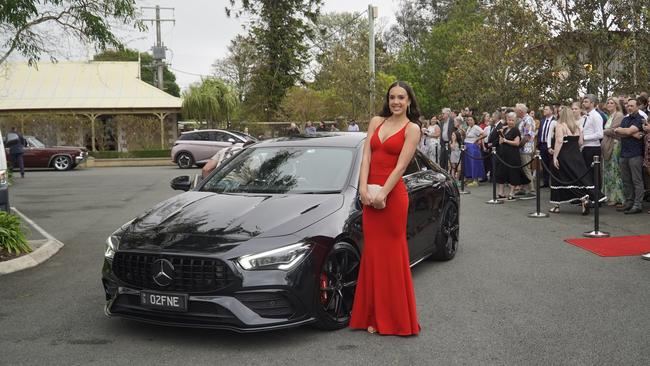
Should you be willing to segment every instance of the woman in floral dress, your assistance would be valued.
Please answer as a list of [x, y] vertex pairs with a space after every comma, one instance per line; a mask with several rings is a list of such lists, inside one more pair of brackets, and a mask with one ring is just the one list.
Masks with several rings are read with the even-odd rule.
[[608, 205], [621, 205], [625, 200], [619, 162], [621, 152], [620, 139], [614, 132], [614, 128], [619, 127], [624, 116], [621, 110], [620, 105], [614, 98], [609, 98], [606, 103], [605, 108], [609, 116], [604, 128], [604, 137], [601, 144], [603, 161], [602, 171], [603, 173], [603, 193], [609, 198]]

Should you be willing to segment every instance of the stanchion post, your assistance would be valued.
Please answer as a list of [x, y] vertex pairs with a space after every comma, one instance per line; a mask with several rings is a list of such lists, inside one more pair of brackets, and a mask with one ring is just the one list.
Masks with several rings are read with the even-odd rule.
[[536, 211], [528, 215], [528, 217], [533, 218], [542, 218], [549, 217], [549, 215], [541, 212], [541, 194], [540, 177], [542, 177], [542, 168], [541, 163], [542, 165], [540, 150], [536, 150], [536, 154], [534, 159], [537, 159], [536, 180], [535, 178], [536, 184]]
[[466, 147], [463, 143], [461, 146], [461, 151], [459, 164], [461, 164], [460, 177], [460, 188], [459, 193], [462, 194], [470, 194], [471, 192], [465, 189], [465, 175], [464, 177], [465, 167], [464, 159], [465, 157]]
[[496, 168], [496, 147], [492, 147], [491, 150], [491, 162], [492, 166], [491, 175], [490, 177], [492, 181], [492, 199], [488, 201], [485, 202], [488, 204], [502, 204], [505, 202], [502, 200], [497, 199], [497, 184], [495, 176]]
[[585, 232], [583, 235], [584, 237], [593, 238], [606, 238], [611, 235], [607, 232], [603, 232], [599, 230], [599, 219], [600, 189], [601, 191], [600, 182], [600, 156], [596, 155], [593, 159], [593, 163], [592, 163], [594, 174], [595, 199], [594, 206], [594, 231]]

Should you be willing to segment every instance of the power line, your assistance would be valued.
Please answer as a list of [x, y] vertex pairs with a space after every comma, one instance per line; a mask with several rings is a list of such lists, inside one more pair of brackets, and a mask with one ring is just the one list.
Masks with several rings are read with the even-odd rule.
[[170, 66], [168, 66], [168, 68], [174, 71], [185, 74], [194, 76], [205, 77], [213, 77], [213, 75], [208, 75], [195, 73], [182, 70], [174, 68]]

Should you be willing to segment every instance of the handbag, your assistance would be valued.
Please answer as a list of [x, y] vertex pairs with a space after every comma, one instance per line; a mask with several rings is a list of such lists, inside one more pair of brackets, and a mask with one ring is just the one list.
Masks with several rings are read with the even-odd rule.
[[[367, 185], [368, 189], [368, 193], [370, 196], [371, 200], [374, 200], [374, 198], [379, 192], [382, 188], [382, 186], [375, 184], [369, 184]], [[382, 209], [384, 208], [386, 204], [385, 200], [384, 198], [383, 205], [383, 206], [376, 209]]]

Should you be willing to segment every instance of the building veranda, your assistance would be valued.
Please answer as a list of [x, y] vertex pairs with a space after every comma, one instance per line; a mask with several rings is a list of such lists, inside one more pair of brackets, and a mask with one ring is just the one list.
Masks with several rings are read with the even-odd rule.
[[43, 62], [31, 67], [25, 62], [0, 65], [0, 130], [5, 131], [14, 125], [25, 134], [34, 135], [49, 145], [66, 145], [85, 146], [91, 151], [104, 150], [127, 151], [141, 150], [168, 149], [177, 136], [177, 121], [183, 100], [170, 95], [141, 80], [139, 76], [140, 66], [138, 62], [92, 62]]

